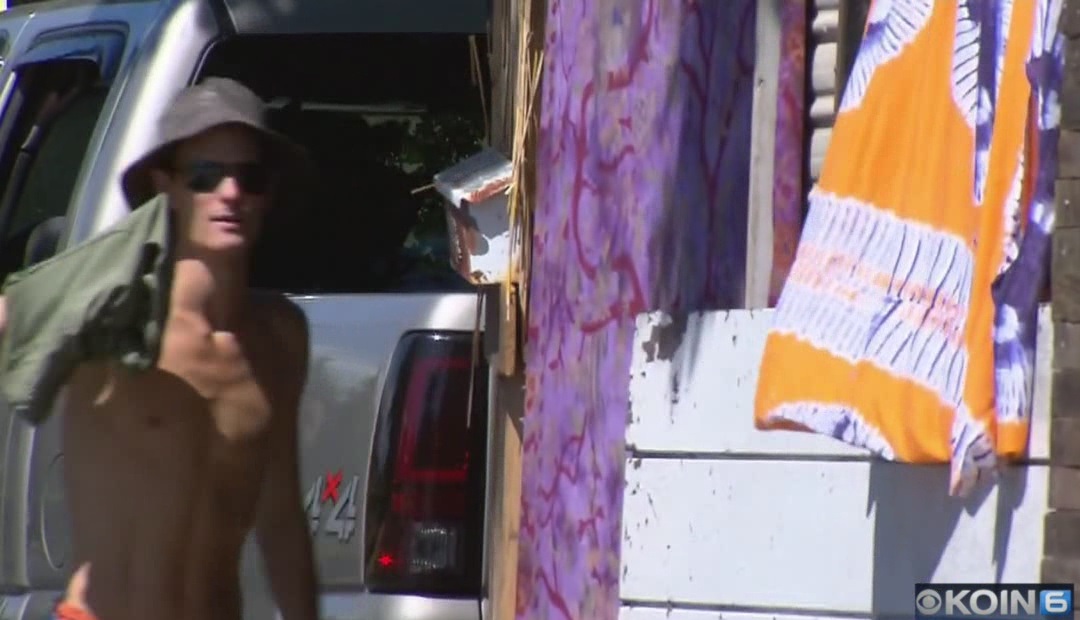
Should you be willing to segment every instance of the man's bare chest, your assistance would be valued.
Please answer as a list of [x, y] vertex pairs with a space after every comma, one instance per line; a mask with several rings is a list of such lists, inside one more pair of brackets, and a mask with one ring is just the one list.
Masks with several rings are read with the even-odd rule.
[[274, 388], [270, 380], [272, 360], [266, 358], [259, 344], [228, 334], [202, 334], [181, 328], [173, 328], [165, 331], [158, 369], [172, 376], [205, 403], [203, 410], [216, 435], [229, 442], [242, 442], [259, 438], [265, 433], [272, 416], [274, 397]]

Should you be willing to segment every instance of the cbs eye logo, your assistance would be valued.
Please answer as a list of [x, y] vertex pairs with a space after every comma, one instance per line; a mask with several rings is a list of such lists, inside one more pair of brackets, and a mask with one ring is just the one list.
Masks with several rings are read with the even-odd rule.
[[924, 589], [917, 594], [915, 598], [915, 602], [917, 610], [920, 614], [932, 615], [938, 613], [941, 609], [943, 601], [939, 593], [933, 590], [928, 589]]

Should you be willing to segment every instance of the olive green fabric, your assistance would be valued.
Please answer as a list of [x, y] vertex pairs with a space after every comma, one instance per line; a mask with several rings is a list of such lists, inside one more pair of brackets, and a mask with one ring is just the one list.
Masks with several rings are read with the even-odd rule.
[[140, 206], [113, 227], [72, 248], [8, 277], [2, 289], [7, 303], [7, 325], [0, 343], [0, 394], [14, 411], [36, 425], [48, 417], [57, 395], [80, 362], [95, 359], [114, 359], [132, 370], [146, 369], [156, 363], [167, 309], [172, 272], [170, 215], [167, 200], [161, 195]]

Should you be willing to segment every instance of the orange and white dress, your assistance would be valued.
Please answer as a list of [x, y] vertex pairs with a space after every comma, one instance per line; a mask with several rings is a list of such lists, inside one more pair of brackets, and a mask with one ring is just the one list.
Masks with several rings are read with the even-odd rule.
[[1017, 372], [995, 371], [995, 360], [1008, 336], [1002, 316], [1016, 317], [992, 295], [992, 287], [1017, 258], [1023, 232], [1031, 228], [1033, 201], [1033, 172], [1039, 124], [1032, 120], [1033, 82], [1028, 75], [1033, 57], [1056, 29], [1055, 0], [987, 1], [876, 0], [840, 106], [820, 178], [809, 196], [809, 210], [792, 269], [778, 302], [760, 370], [755, 407], [755, 427], [824, 433], [893, 461], [952, 464], [951, 494], [965, 494], [982, 473], [994, 468], [999, 456], [1018, 457], [1027, 450], [1031, 361]]

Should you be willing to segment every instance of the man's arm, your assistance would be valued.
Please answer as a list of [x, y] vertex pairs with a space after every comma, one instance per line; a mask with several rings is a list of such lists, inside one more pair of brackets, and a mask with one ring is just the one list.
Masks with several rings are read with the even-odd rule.
[[298, 469], [298, 416], [301, 396], [307, 376], [309, 337], [306, 319], [301, 310], [283, 297], [273, 305], [274, 332], [281, 343], [280, 353], [285, 361], [280, 367], [288, 375], [280, 378], [284, 386], [283, 401], [276, 404], [271, 423], [269, 452], [256, 522], [256, 534], [277, 606], [284, 620], [315, 620], [317, 616], [317, 595], [311, 538], [306, 517], [303, 511]]

